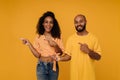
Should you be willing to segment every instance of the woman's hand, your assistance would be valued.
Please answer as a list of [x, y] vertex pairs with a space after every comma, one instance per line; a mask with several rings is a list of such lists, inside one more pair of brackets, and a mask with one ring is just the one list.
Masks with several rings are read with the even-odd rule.
[[49, 56], [53, 58], [53, 60], [58, 61], [60, 61], [60, 53], [56, 53], [56, 54]]
[[22, 42], [24, 44], [28, 46], [32, 43], [28, 42], [30, 41], [24, 38], [20, 38], [20, 39]]
[[52, 38], [48, 36], [46, 36], [46, 39], [51, 47], [54, 47], [58, 44], [53, 40], [52, 39]]

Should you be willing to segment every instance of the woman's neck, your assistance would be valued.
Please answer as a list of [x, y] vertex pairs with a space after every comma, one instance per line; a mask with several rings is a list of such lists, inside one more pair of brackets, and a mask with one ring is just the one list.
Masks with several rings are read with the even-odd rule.
[[47, 36], [51, 36], [51, 33], [49, 32], [44, 32], [44, 35]]

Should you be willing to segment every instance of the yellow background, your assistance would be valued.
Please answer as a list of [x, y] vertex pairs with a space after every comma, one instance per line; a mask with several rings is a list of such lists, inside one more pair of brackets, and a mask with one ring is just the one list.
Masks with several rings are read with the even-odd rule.
[[[0, 80], [36, 80], [36, 65], [37, 59], [32, 55], [30, 51], [27, 47], [23, 45], [19, 38], [21, 37], [28, 38], [31, 42], [34, 40], [36, 28], [36, 25], [39, 18], [44, 12], [48, 11], [52, 11], [54, 12], [59, 23], [61, 27], [62, 34], [64, 45], [65, 45], [67, 39], [71, 34], [75, 32], [74, 26], [73, 23], [74, 16], [80, 13], [84, 14], [87, 18], [87, 28], [89, 32], [91, 32], [97, 36], [100, 42], [102, 49], [102, 58], [98, 63], [96, 60], [95, 64], [96, 76], [97, 80], [120, 80], [120, 1], [118, 0], [0, 0]], [[59, 80], [69, 80], [69, 62], [60, 62], [60, 71]]]

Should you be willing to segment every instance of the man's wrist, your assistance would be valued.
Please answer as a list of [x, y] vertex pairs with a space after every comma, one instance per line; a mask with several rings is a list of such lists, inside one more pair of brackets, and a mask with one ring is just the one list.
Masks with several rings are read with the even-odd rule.
[[87, 52], [89, 54], [93, 51], [89, 49]]

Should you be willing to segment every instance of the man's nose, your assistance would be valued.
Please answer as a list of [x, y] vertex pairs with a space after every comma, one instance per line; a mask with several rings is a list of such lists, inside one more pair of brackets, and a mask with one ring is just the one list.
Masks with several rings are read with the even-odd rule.
[[77, 25], [80, 26], [81, 24], [79, 21]]
[[79, 23], [78, 21], [78, 25], [81, 25], [80, 21]]

